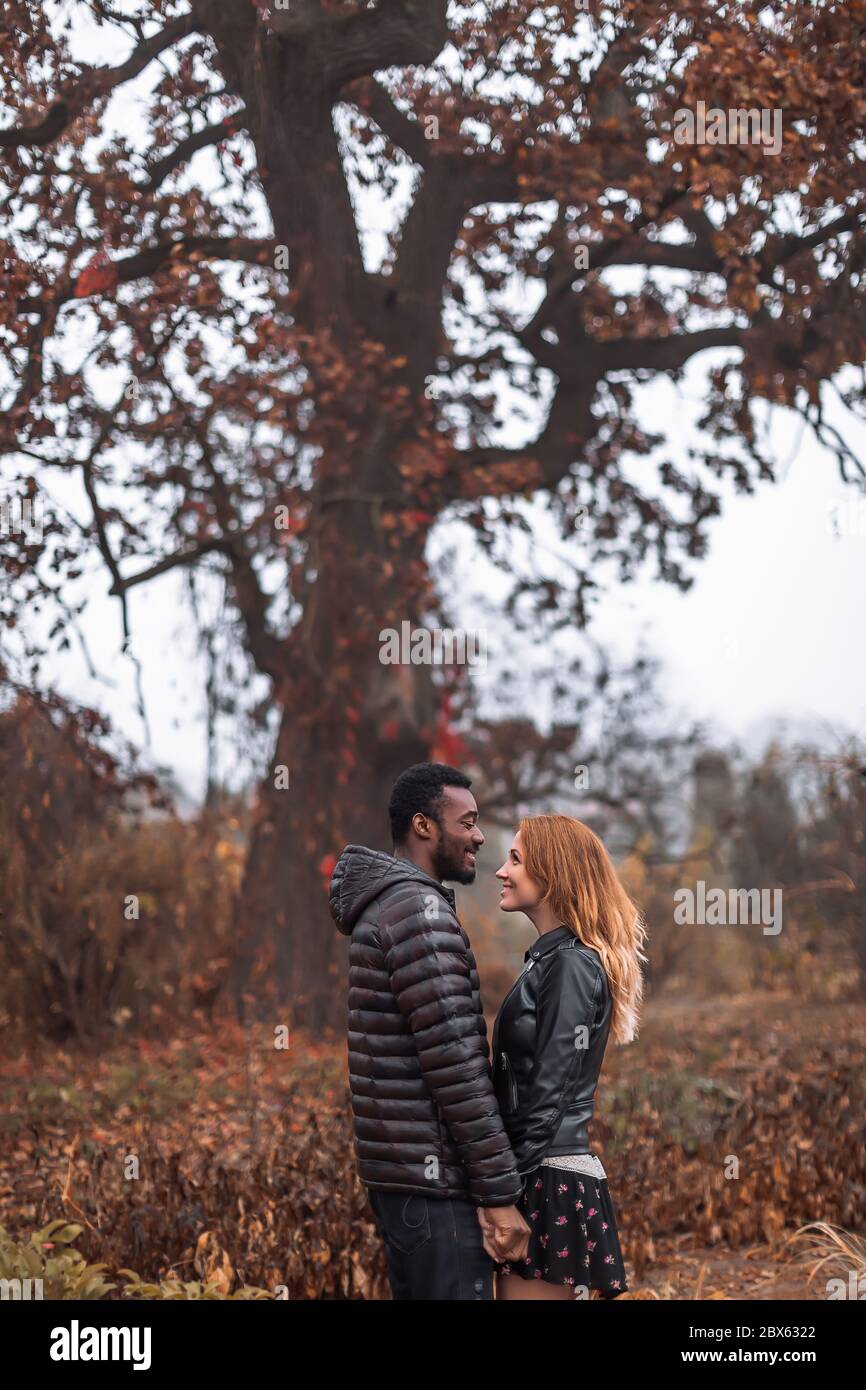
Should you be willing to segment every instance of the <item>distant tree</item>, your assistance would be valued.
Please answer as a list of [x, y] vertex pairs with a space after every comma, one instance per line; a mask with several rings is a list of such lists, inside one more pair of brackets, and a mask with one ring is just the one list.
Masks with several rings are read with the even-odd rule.
[[759, 762], [747, 771], [740, 791], [734, 835], [735, 849], [733, 869], [737, 883], [749, 887], [785, 885], [793, 889], [802, 879], [803, 864], [800, 849], [800, 816], [794, 802], [795, 793], [791, 783], [790, 752], [777, 742], [767, 748]]
[[828, 758], [826, 750], [808, 749], [801, 752], [801, 764], [806, 775], [801, 837], [805, 870], [796, 910], [807, 926], [811, 949], [827, 968], [835, 957], [838, 964], [853, 963], [859, 975], [860, 990], [866, 991], [866, 747], [858, 737], [844, 738], [836, 756]]

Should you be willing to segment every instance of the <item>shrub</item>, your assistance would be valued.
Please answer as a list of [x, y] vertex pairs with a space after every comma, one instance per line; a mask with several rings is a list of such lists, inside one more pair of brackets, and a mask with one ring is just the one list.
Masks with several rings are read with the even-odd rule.
[[90, 745], [71, 735], [67, 722], [56, 725], [42, 707], [22, 701], [0, 715], [0, 779], [5, 791], [0, 806], [0, 1026], [31, 1027], [35, 1018], [51, 1040], [93, 1042], [109, 1032], [158, 1023], [166, 1011], [189, 1013], [192, 1005], [211, 1010], [228, 965], [234, 904], [242, 868], [243, 840], [240, 815], [204, 813], [194, 823], [182, 820], [163, 805], [149, 805], [136, 783], [108, 774]]
[[32, 1235], [26, 1244], [16, 1244], [0, 1225], [0, 1280], [41, 1281], [41, 1295], [44, 1299], [67, 1300], [99, 1300], [117, 1286], [104, 1278], [105, 1264], [89, 1264], [79, 1252], [70, 1247], [84, 1229], [80, 1225], [68, 1224], [62, 1220], [54, 1220]]

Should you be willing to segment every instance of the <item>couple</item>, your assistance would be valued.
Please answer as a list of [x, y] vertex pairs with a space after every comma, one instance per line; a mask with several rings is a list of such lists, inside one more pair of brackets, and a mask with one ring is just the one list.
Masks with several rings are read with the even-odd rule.
[[538, 935], [496, 1018], [491, 1069], [475, 959], [455, 909], [455, 895], [442, 880], [471, 884], [484, 838], [469, 778], [453, 767], [427, 762], [410, 768], [398, 778], [389, 801], [393, 856], [350, 844], [338, 860], [330, 886], [330, 909], [339, 930], [350, 938], [348, 1049], [356, 1155], [386, 1254], [393, 1298], [478, 1300], [542, 1298], [615, 1297], [627, 1288], [614, 1211], [604, 1169], [589, 1147], [588, 1127], [608, 1035], [622, 1043], [634, 1038], [642, 989], [643, 925], [600, 840], [582, 823], [566, 816], [547, 815], [523, 819], [497, 876], [502, 885], [500, 908], [527, 914]]

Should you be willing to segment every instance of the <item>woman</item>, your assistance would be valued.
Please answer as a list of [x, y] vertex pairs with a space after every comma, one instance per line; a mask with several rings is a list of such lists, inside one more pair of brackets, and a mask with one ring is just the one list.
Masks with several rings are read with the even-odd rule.
[[602, 842], [587, 826], [569, 816], [547, 815], [523, 820], [497, 877], [503, 883], [499, 906], [506, 912], [523, 911], [534, 924], [539, 938], [525, 956], [526, 966], [500, 1007], [493, 1033], [495, 1083], [502, 1116], [524, 1185], [519, 1207], [531, 1230], [527, 1257], [520, 1263], [499, 1265], [497, 1297], [505, 1299], [571, 1298], [595, 1289], [601, 1297], [616, 1297], [627, 1289], [614, 1209], [604, 1169], [590, 1149], [588, 1128], [593, 1112], [595, 1091], [609, 1033], [616, 1042], [630, 1042], [636, 1035], [643, 984], [640, 965], [646, 932], [638, 911], [622, 887]]

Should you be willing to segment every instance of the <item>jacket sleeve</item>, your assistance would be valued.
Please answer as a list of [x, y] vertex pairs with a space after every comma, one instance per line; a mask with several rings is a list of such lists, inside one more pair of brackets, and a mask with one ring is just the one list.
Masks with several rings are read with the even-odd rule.
[[556, 1132], [569, 1100], [579, 1080], [588, 1051], [588, 1043], [602, 990], [602, 977], [599, 970], [575, 949], [554, 950], [541, 968], [538, 988], [534, 1058], [525, 1097], [521, 1088], [520, 1111], [508, 1130], [523, 1173], [537, 1166]]
[[483, 1015], [472, 993], [470, 960], [458, 922], [438, 893], [425, 894], [414, 887], [384, 899], [380, 904], [379, 933], [394, 998], [412, 1033], [424, 1079], [442, 1116], [465, 1169], [471, 1200], [478, 1206], [506, 1206], [517, 1202], [523, 1187], [503, 1125], [492, 1084]]

